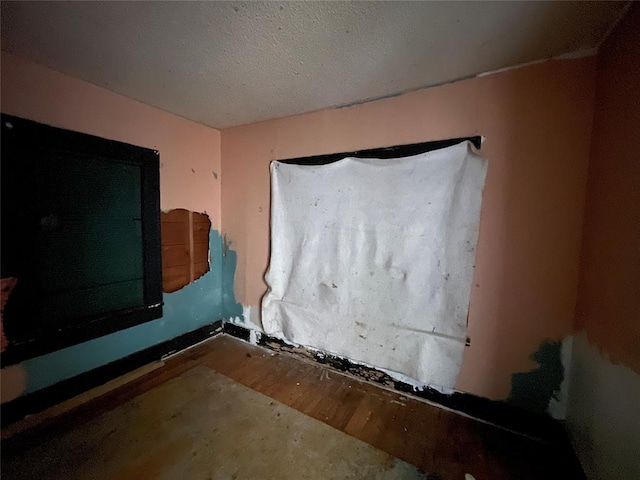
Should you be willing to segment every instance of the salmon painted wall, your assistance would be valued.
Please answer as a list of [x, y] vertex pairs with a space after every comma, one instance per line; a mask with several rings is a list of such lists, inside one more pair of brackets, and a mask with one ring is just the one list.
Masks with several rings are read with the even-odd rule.
[[597, 81], [579, 288], [576, 316], [577, 326], [585, 331], [574, 342], [567, 420], [575, 448], [588, 478], [607, 480], [628, 480], [640, 478], [640, 463], [637, 452], [640, 441], [640, 280], [640, 53], [640, 5], [634, 4], [600, 49], [598, 56]]
[[595, 80], [595, 57], [570, 60], [557, 60], [417, 91], [357, 106], [322, 111], [222, 130], [223, 179], [222, 184], [222, 219], [228, 240], [239, 255], [234, 292], [244, 307], [251, 307], [250, 320], [259, 327], [259, 305], [266, 288], [263, 277], [269, 261], [269, 162], [274, 160], [474, 135], [486, 136], [482, 154], [490, 160], [482, 208], [478, 249], [469, 320], [471, 346], [467, 348], [456, 388], [493, 399], [505, 399], [510, 395], [513, 373], [534, 371], [538, 365], [530, 356], [547, 340], [558, 340], [572, 333], [575, 305]]
[[[211, 271], [192, 284], [174, 293], [164, 295], [164, 316], [160, 319], [27, 361], [2, 372], [2, 381], [4, 401], [21, 393], [34, 391], [207, 324], [224, 316], [229, 302], [233, 314], [233, 301], [222, 285], [223, 267], [232, 269], [224, 276], [232, 278], [234, 264], [223, 265], [223, 240], [219, 232], [221, 219], [221, 168], [219, 131], [162, 111], [8, 54], [1, 53], [1, 112], [55, 126], [158, 150], [161, 162], [160, 179], [161, 210], [183, 208], [208, 214], [212, 222], [210, 239]], [[227, 255], [226, 259], [233, 260], [233, 255]]]
[[582, 257], [582, 264], [576, 320], [579, 327], [586, 330], [590, 342], [594, 344], [615, 363], [626, 365], [640, 374], [640, 248], [640, 51], [640, 8], [636, 5], [602, 46], [599, 54], [597, 90], [594, 113], [594, 120]]

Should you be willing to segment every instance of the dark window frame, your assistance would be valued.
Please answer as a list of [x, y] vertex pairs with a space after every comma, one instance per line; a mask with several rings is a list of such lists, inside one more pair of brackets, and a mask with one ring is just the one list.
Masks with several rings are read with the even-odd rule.
[[282, 160], [278, 160], [280, 163], [302, 165], [324, 165], [336, 162], [347, 157], [385, 159], [401, 158], [420, 154], [456, 145], [465, 141], [470, 141], [476, 149], [481, 150], [482, 136], [472, 136], [410, 144], [355, 151], [304, 157], [300, 157]]
[[[71, 320], [62, 329], [58, 326], [38, 329], [30, 335], [19, 338], [9, 338], [9, 345], [0, 357], [3, 366], [13, 364], [135, 326], [162, 317], [162, 289], [160, 229], [159, 152], [153, 150], [87, 134], [54, 127], [9, 115], [1, 114], [2, 142], [2, 157], [12, 154], [12, 149], [31, 151], [65, 152], [87, 157], [115, 162], [121, 161], [129, 165], [139, 166], [141, 175], [141, 195], [144, 305]], [[3, 276], [11, 276], [11, 272], [2, 272]]]

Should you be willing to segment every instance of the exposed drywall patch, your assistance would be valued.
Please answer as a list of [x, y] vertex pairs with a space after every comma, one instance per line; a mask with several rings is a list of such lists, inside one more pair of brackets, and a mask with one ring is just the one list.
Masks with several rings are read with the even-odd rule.
[[260, 312], [260, 308], [253, 308], [250, 306], [242, 306], [242, 315], [231, 318], [227, 321], [235, 325], [239, 325], [257, 334], [264, 332], [259, 316]]
[[543, 413], [547, 411], [551, 399], [559, 400], [559, 394], [564, 377], [564, 368], [562, 360], [562, 341], [546, 341], [540, 344], [537, 350], [530, 357], [540, 365], [537, 369], [527, 372], [516, 373], [512, 375], [511, 390], [508, 402], [532, 411]]
[[27, 386], [26, 393], [30, 393], [162, 342], [199, 328], [220, 319], [230, 318], [242, 314], [242, 306], [234, 300], [233, 281], [236, 265], [236, 254], [225, 245], [222, 237], [216, 230], [211, 230], [209, 237], [209, 248], [213, 266], [219, 264], [222, 268], [214, 268], [199, 279], [176, 292], [163, 295], [163, 318], [149, 322], [30, 360], [21, 364], [27, 371]]

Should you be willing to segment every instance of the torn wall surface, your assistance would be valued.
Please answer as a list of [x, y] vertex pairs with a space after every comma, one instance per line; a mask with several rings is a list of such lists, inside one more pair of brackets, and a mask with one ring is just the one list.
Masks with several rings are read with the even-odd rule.
[[466, 142], [452, 147], [411, 157], [389, 160], [347, 158], [332, 164], [321, 166], [290, 165], [277, 162], [272, 163], [272, 241], [271, 262], [266, 278], [270, 288], [263, 301], [262, 319], [266, 333], [281, 334], [291, 341], [404, 374], [427, 384], [453, 387], [462, 362], [469, 300], [478, 231], [482, 193], [486, 171], [486, 161], [475, 153], [471, 144]]

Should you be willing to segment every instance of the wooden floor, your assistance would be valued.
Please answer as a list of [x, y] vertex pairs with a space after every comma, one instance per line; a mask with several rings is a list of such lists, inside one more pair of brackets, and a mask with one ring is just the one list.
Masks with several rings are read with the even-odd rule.
[[467, 472], [477, 480], [522, 479], [583, 478], [570, 453], [442, 409], [418, 399], [411, 398], [347, 376], [315, 363], [302, 360], [287, 353], [275, 353], [228, 336], [222, 335], [168, 360], [165, 366], [44, 424], [3, 442], [3, 455], [11, 455], [12, 449], [26, 448], [42, 436], [51, 436], [64, 429], [71, 428], [173, 378], [198, 365], [204, 365], [238, 382], [418, 467], [433, 479], [464, 479]]

